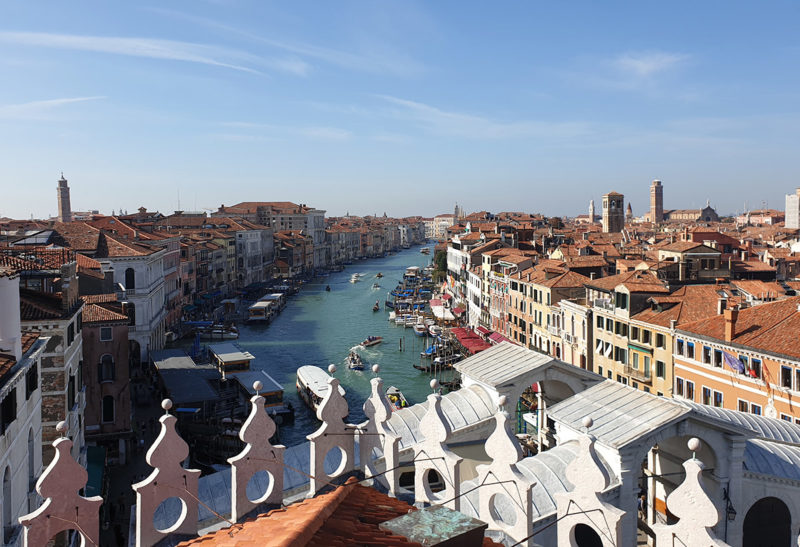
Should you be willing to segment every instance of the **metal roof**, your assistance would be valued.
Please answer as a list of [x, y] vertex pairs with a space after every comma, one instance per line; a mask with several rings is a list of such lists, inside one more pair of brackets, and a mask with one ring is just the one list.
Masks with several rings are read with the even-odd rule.
[[231, 362], [235, 362], [255, 359], [255, 357], [250, 353], [242, 349], [239, 345], [232, 342], [226, 342], [222, 343], [212, 344], [208, 345], [209, 350], [215, 355], [224, 363]]
[[602, 444], [615, 448], [621, 447], [691, 412], [689, 408], [676, 401], [656, 396], [610, 380], [606, 380], [551, 407], [547, 416], [580, 432], [583, 428], [582, 423], [583, 417], [590, 416], [594, 422], [591, 432]]
[[[490, 394], [480, 386], [474, 385], [447, 394], [442, 397], [441, 409], [451, 429], [455, 433], [475, 425], [491, 420], [496, 410]], [[400, 442], [400, 449], [408, 448], [423, 439], [419, 429], [419, 423], [427, 410], [427, 401], [393, 412], [388, 422], [389, 428], [401, 437]], [[451, 439], [452, 443], [458, 439]]]
[[256, 394], [253, 385], [255, 381], [261, 381], [263, 385], [261, 392], [283, 391], [283, 386], [280, 384], [264, 371], [247, 371], [245, 372], [228, 373], [226, 377], [234, 379], [239, 382], [245, 390], [252, 395]]
[[500, 387], [516, 383], [523, 380], [538, 369], [555, 361], [557, 362], [554, 358], [541, 354], [509, 342], [503, 342], [453, 365], [462, 374], [493, 387]]
[[151, 352], [151, 358], [164, 384], [169, 397], [175, 405], [214, 400], [218, 398], [218, 393], [208, 382], [220, 379], [220, 374], [215, 367], [208, 365], [198, 365], [182, 350], [174, 349], [155, 351]]
[[[326, 371], [319, 367], [314, 365], [305, 365], [298, 368], [296, 373], [305, 385], [320, 397], [324, 397], [327, 393], [329, 388], [328, 381], [330, 377]], [[342, 395], [345, 395], [345, 389], [339, 384], [339, 390]]]
[[800, 426], [788, 421], [727, 409], [704, 405], [690, 401], [680, 400], [678, 401], [692, 410], [695, 414], [731, 425], [737, 426], [745, 431], [754, 433], [758, 437], [769, 440], [800, 445]]
[[744, 466], [747, 471], [767, 475], [800, 481], [800, 447], [770, 441], [762, 439], [750, 439], [745, 443]]

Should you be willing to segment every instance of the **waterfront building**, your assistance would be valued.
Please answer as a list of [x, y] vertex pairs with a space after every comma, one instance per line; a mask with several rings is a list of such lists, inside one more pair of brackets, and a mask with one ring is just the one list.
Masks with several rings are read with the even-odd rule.
[[124, 313], [116, 294], [82, 296], [85, 305], [83, 312], [83, 380], [85, 387], [86, 406], [84, 415], [86, 442], [105, 448], [105, 462], [126, 465], [133, 438], [130, 383], [129, 334], [129, 318]]
[[616, 192], [611, 192], [603, 196], [602, 205], [602, 231], [606, 233], [618, 233], [622, 231], [625, 223], [624, 208], [624, 196]]
[[483, 276], [483, 284], [487, 291], [489, 314], [489, 323], [484, 326], [507, 337], [511, 336], [511, 323], [509, 290], [510, 286], [510, 276], [515, 273], [531, 267], [533, 263], [533, 257], [527, 256], [520, 250], [511, 248], [500, 248], [481, 253]]
[[70, 192], [68, 185], [68, 182], [64, 177], [62, 172], [61, 178], [58, 181], [57, 189], [58, 217], [58, 222], [71, 222], [73, 219], [71, 211]]
[[42, 469], [42, 424], [41, 355], [49, 339], [34, 332], [23, 332], [21, 328], [19, 288], [19, 276], [15, 268], [0, 265], [0, 346], [0, 478], [2, 486], [0, 501], [0, 514], [2, 518], [2, 540], [5, 545], [19, 545], [21, 527], [16, 519], [38, 508], [41, 501], [34, 487]]

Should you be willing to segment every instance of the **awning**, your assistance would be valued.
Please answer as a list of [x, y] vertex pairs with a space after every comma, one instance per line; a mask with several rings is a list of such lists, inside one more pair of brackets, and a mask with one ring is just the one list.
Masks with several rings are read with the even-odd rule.
[[478, 326], [476, 329], [477, 332], [483, 335], [489, 335], [493, 332], [491, 331], [485, 327], [481, 326]]
[[101, 446], [87, 446], [87, 465], [88, 479], [85, 490], [87, 497], [92, 496], [102, 496], [103, 479], [105, 470], [106, 449]]
[[463, 314], [465, 310], [462, 308], [458, 307], [454, 307], [452, 310], [453, 314], [458, 315], [459, 315]]
[[441, 298], [443, 299], [441, 300], [448, 300], [452, 299], [452, 295], [448, 294], [449, 293], [444, 293]]
[[499, 342], [507, 341], [511, 342], [512, 341], [507, 338], [499, 333], [495, 332], [489, 335], [489, 339], [496, 343], [501, 343]]
[[193, 305], [194, 304], [190, 304], [183, 307], [183, 311], [187, 312], [191, 312], [197, 309], [197, 306]]
[[442, 306], [442, 300], [440, 299], [431, 299], [429, 302], [431, 307], [440, 306]]

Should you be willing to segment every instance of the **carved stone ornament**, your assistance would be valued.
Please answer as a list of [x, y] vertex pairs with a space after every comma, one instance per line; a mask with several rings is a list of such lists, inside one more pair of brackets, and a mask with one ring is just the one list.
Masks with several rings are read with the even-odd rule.
[[[99, 511], [103, 501], [102, 497], [96, 496], [88, 498], [79, 495], [79, 491], [86, 486], [88, 475], [87, 471], [71, 457], [72, 442], [69, 438], [63, 437], [54, 441], [55, 456], [37, 482], [36, 490], [45, 500], [37, 510], [18, 518], [20, 524], [24, 526], [23, 542], [26, 547], [34, 547], [45, 546], [54, 536], [63, 531], [72, 529], [78, 531], [82, 536], [83, 544], [99, 545]], [[62, 433], [66, 430], [66, 423], [60, 422], [56, 430]]]
[[[446, 444], [451, 432], [450, 428], [441, 409], [441, 395], [434, 393], [427, 396], [428, 407], [419, 424], [420, 431], [424, 438], [414, 446], [415, 482], [415, 502], [420, 503], [440, 503], [449, 508], [459, 512], [460, 504], [459, 496], [461, 479], [460, 468], [463, 459], [450, 451]], [[430, 471], [435, 471], [444, 483], [444, 489], [437, 493], [432, 493], [430, 475]]]
[[[700, 460], [693, 457], [683, 463], [686, 475], [684, 481], [666, 498], [666, 504], [669, 511], [681, 520], [672, 525], [659, 523], [652, 526], [658, 544], [674, 544], [691, 547], [727, 546], [728, 544], [716, 538], [711, 528], [719, 522], [718, 510], [706, 491], [702, 475], [705, 466]], [[694, 452], [699, 450], [700, 444], [699, 439], [693, 438], [689, 441], [690, 450]]]
[[[251, 410], [239, 433], [239, 437], [246, 445], [238, 455], [228, 459], [231, 466], [231, 519], [235, 522], [258, 505], [262, 503], [279, 504], [283, 497], [283, 462], [285, 447], [281, 445], [271, 445], [269, 440], [275, 433], [277, 427], [264, 408], [264, 398], [258, 394], [250, 398]], [[256, 499], [251, 500], [247, 494], [247, 483], [261, 470], [269, 474], [269, 482], [264, 493]], [[256, 380], [254, 387], [257, 393], [262, 389], [262, 383]]]
[[[189, 456], [189, 447], [178, 434], [175, 428], [177, 417], [167, 414], [172, 405], [170, 399], [165, 399], [161, 406], [168, 412], [160, 418], [161, 430], [155, 441], [146, 454], [146, 462], [155, 469], [145, 480], [131, 486], [136, 493], [136, 547], [145, 547], [153, 545], [169, 534], [178, 534], [195, 535], [197, 531], [198, 503], [198, 482], [200, 470], [184, 469], [181, 464]], [[182, 508], [181, 514], [173, 525], [165, 529], [157, 529], [154, 523], [154, 514], [162, 502], [172, 497], [180, 499]]]
[[[328, 478], [335, 478], [353, 469], [355, 448], [355, 426], [346, 425], [344, 421], [349, 412], [348, 404], [339, 390], [339, 380], [332, 377], [328, 379], [329, 388], [317, 411], [317, 417], [322, 423], [319, 429], [306, 437], [310, 442], [310, 483], [308, 496], [312, 497], [325, 485]], [[339, 466], [330, 473], [326, 472], [324, 463], [330, 451], [340, 451]]]
[[371, 396], [365, 401], [363, 408], [367, 421], [359, 433], [359, 449], [361, 466], [367, 479], [379, 473], [373, 464], [373, 455], [379, 447], [383, 453], [386, 472], [380, 475], [378, 479], [388, 490], [390, 496], [395, 496], [399, 486], [399, 469], [395, 469], [399, 464], [399, 437], [391, 431], [387, 424], [392, 414], [392, 408], [386, 397], [381, 378], [376, 377], [371, 380]]
[[488, 523], [490, 530], [497, 530], [505, 533], [516, 541], [522, 541], [533, 533], [532, 521], [529, 517], [532, 513], [532, 490], [535, 483], [528, 480], [517, 468], [517, 463], [523, 458], [519, 443], [509, 427], [510, 417], [506, 411], [498, 411], [495, 415], [496, 427], [485, 443], [485, 449], [491, 463], [477, 466], [477, 484], [481, 485], [479, 489], [479, 519]]
[[559, 547], [573, 547], [577, 544], [575, 538], [575, 528], [581, 524], [587, 526], [593, 530], [601, 540], [603, 547], [615, 547], [621, 545], [622, 533], [622, 520], [625, 514], [623, 510], [603, 501], [600, 493], [610, 486], [611, 480], [595, 449], [595, 437], [588, 432], [593, 424], [591, 417], [585, 417], [583, 421], [586, 433], [578, 437], [579, 449], [575, 458], [567, 467], [565, 471], [566, 477], [573, 486], [573, 491], [555, 494], [558, 515], [557, 534]]

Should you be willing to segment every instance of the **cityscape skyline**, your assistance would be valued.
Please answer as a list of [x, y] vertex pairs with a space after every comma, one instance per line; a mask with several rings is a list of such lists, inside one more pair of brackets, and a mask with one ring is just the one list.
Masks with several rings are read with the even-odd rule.
[[[140, 5], [108, 6], [84, 1], [78, 7], [52, 6], [45, 14], [25, 5], [10, 6], [0, 30], [0, 73], [8, 84], [0, 92], [4, 195], [0, 216], [45, 218], [56, 214], [54, 199], [30, 200], [30, 192], [50, 197], [61, 170], [72, 183], [74, 208], [110, 211], [132, 206], [126, 194], [135, 188], [138, 204], [152, 210], [203, 209], [248, 199], [282, 199], [317, 204], [333, 216], [345, 213], [434, 216], [457, 200], [467, 211], [520, 209], [553, 216], [584, 214], [589, 200], [615, 190], [627, 196], [636, 217], [647, 211], [650, 180], [663, 180], [666, 207], [700, 208], [708, 199], [723, 215], [766, 205], [779, 210], [799, 178], [791, 144], [797, 140], [796, 74], [783, 68], [796, 64], [800, 49], [793, 33], [799, 11], [792, 3], [774, 2], [768, 10], [733, 3], [721, 11], [711, 6], [511, 6], [492, 19], [474, 5], [370, 4], [267, 6], [245, 2], [179, 3], [168, 9]], [[504, 192], [485, 192], [487, 184]]]

